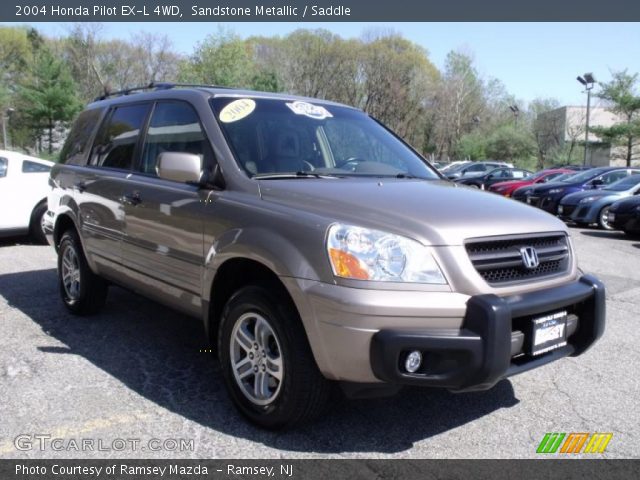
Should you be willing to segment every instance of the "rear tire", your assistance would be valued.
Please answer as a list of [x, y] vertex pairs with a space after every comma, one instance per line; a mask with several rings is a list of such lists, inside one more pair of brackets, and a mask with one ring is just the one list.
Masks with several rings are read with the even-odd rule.
[[60, 294], [65, 305], [70, 312], [77, 315], [88, 315], [98, 313], [103, 307], [107, 298], [108, 286], [106, 281], [93, 273], [89, 267], [78, 236], [75, 230], [67, 230], [62, 236], [58, 250], [58, 275]]
[[29, 228], [29, 234], [31, 238], [35, 243], [42, 244], [46, 244], [47, 242], [45, 234], [43, 228], [43, 220], [48, 208], [46, 201], [42, 202], [35, 207], [31, 215], [30, 223]]
[[331, 393], [332, 385], [320, 372], [315, 362], [299, 315], [289, 299], [259, 286], [247, 286], [237, 291], [227, 303], [222, 314], [218, 338], [218, 350], [225, 384], [233, 402], [240, 412], [256, 425], [269, 429], [289, 428], [312, 420], [323, 412]]

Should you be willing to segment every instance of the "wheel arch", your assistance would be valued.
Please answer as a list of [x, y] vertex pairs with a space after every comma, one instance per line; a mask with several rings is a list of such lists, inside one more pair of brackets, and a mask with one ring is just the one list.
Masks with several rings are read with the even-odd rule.
[[299, 311], [290, 293], [277, 274], [265, 264], [253, 258], [239, 256], [226, 259], [217, 269], [209, 290], [206, 303], [204, 323], [205, 332], [212, 345], [216, 344], [219, 322], [224, 306], [232, 295], [241, 288], [248, 285], [259, 285], [264, 286], [282, 296], [286, 301], [290, 301], [292, 306]]

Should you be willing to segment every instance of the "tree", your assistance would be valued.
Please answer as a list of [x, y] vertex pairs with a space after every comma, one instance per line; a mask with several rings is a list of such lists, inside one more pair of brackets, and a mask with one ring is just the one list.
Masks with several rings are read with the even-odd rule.
[[219, 29], [217, 33], [207, 36], [205, 40], [197, 46], [195, 51], [190, 60], [182, 63], [178, 76], [181, 81], [199, 83], [204, 83], [224, 86], [241, 87], [249, 87], [254, 75], [253, 62], [248, 45], [237, 35], [227, 30]]
[[610, 127], [593, 127], [589, 129], [608, 143], [624, 147], [624, 152], [622, 156], [626, 161], [626, 166], [631, 166], [632, 158], [640, 136], [640, 97], [637, 92], [638, 74], [630, 74], [626, 70], [613, 73], [613, 78], [610, 82], [601, 84], [597, 96], [609, 104], [608, 109], [622, 120]]
[[19, 93], [20, 111], [38, 137], [44, 128], [48, 134], [48, 150], [51, 155], [53, 151], [53, 133], [57, 125], [66, 125], [82, 107], [76, 95], [76, 87], [66, 64], [54, 56], [49, 49], [43, 47], [38, 54], [29, 79], [21, 87]]
[[516, 159], [528, 159], [535, 151], [535, 146], [533, 140], [527, 131], [511, 125], [503, 125], [494, 131], [488, 138], [486, 148], [487, 155], [492, 159], [513, 161]]

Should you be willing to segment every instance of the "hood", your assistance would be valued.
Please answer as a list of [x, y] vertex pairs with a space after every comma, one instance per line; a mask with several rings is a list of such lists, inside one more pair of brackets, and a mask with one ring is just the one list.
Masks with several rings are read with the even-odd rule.
[[609, 211], [620, 212], [628, 212], [633, 210], [637, 207], [640, 207], [640, 196], [636, 195], [629, 198], [625, 198], [615, 202], [611, 207]]
[[607, 197], [621, 197], [627, 194], [627, 193], [623, 191], [619, 192], [611, 191], [607, 191], [596, 189], [587, 190], [571, 193], [563, 197], [561, 203], [567, 205], [571, 205], [578, 204], [580, 200], [584, 198], [591, 197], [596, 197], [600, 198]]
[[264, 180], [260, 181], [261, 196], [264, 201], [288, 206], [296, 210], [303, 210], [336, 222], [340, 222], [397, 233], [431, 245], [460, 245], [468, 238], [567, 230], [565, 224], [542, 210], [480, 190], [457, 186], [449, 182], [406, 179], [348, 179], [318, 179]]
[[585, 182], [581, 183], [575, 183], [553, 182], [549, 182], [542, 185], [538, 185], [533, 187], [533, 193], [536, 194], [545, 193], [553, 189], [561, 188], [565, 191], [569, 189], [578, 189], [583, 188]]

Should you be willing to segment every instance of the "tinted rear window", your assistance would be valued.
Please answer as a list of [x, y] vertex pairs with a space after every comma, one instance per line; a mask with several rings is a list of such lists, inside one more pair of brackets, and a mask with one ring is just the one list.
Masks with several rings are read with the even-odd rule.
[[87, 153], [90, 147], [90, 139], [100, 119], [103, 110], [99, 108], [86, 110], [81, 113], [74, 124], [68, 136], [60, 155], [60, 163], [75, 165], [82, 165], [86, 163]]
[[127, 170], [132, 169], [134, 161], [134, 155], [140, 132], [146, 119], [150, 104], [136, 104], [116, 107], [107, 120], [101, 127], [97, 135], [91, 154], [90, 165]]

